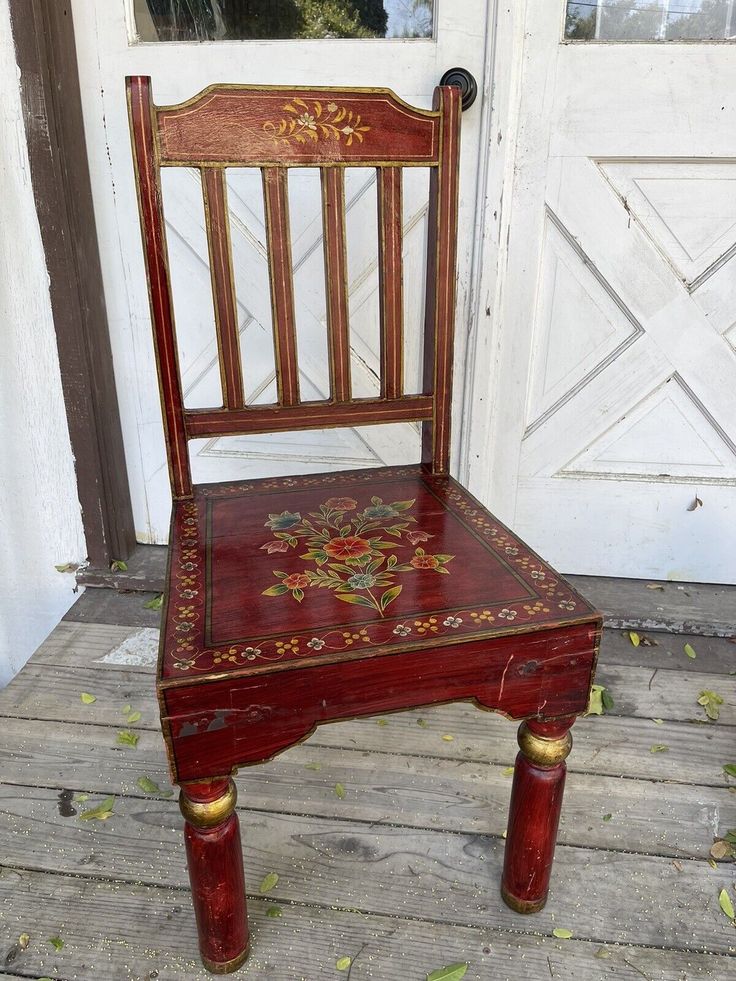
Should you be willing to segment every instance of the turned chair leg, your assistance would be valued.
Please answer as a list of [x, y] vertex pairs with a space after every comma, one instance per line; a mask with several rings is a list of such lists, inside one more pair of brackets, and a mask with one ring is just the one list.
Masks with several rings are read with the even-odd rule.
[[572, 736], [569, 730], [575, 718], [566, 718], [552, 723], [531, 719], [520, 725], [518, 736], [520, 750], [516, 760], [509, 815], [502, 886], [502, 896], [507, 905], [517, 912], [532, 913], [541, 910], [546, 903], [558, 828], [566, 774], [565, 760], [572, 747]]
[[203, 964], [210, 972], [222, 974], [237, 970], [246, 960], [249, 950], [249, 938], [242, 854], [238, 818], [235, 812], [237, 793], [234, 781], [228, 777], [205, 781], [187, 783], [181, 787], [179, 805], [185, 820], [185, 841], [190, 882]]

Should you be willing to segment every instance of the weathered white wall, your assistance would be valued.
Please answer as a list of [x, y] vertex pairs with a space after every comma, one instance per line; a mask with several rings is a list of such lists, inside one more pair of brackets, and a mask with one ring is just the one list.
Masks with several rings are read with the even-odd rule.
[[11, 35], [7, 0], [0, 0], [0, 245], [0, 687], [17, 672], [74, 601], [72, 576], [55, 571], [55, 564], [82, 561], [86, 553], [64, 405], [49, 294], [48, 279], [33, 196], [21, 109], [18, 72]]

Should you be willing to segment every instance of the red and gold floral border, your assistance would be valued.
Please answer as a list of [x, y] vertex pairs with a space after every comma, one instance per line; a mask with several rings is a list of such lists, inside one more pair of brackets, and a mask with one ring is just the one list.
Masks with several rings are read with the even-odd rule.
[[[597, 615], [590, 605], [452, 479], [429, 475], [417, 466], [288, 478], [280, 478], [234, 484], [206, 485], [196, 488], [195, 500], [176, 503], [171, 561], [170, 590], [162, 666], [164, 679], [183, 678], [190, 674], [215, 673], [261, 663], [295, 660], [333, 653], [399, 645], [404, 649], [445, 635], [451, 641], [496, 635], [527, 624], [588, 619]], [[325, 631], [291, 634], [209, 647], [204, 644], [206, 606], [205, 555], [206, 500], [255, 492], [311, 487], [350, 486], [415, 476], [496, 554], [535, 595], [524, 602], [511, 602], [472, 607], [461, 607], [409, 617], [389, 618], [361, 625], [331, 627]]]

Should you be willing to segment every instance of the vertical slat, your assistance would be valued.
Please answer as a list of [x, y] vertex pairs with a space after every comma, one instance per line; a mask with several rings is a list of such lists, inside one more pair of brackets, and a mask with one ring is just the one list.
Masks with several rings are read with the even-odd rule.
[[225, 171], [220, 168], [202, 168], [201, 172], [216, 328], [224, 408], [243, 408], [245, 401], [241, 366], [236, 298], [232, 265], [232, 257]]
[[398, 167], [382, 167], [377, 170], [379, 281], [381, 334], [381, 394], [387, 398], [397, 398], [402, 395], [403, 383], [403, 298], [402, 253], [403, 220], [402, 203], [402, 170]]
[[424, 361], [424, 394], [434, 394], [435, 411], [432, 423], [422, 424], [423, 462], [436, 473], [446, 473], [449, 467], [456, 267], [457, 212], [461, 102], [459, 88], [449, 86], [436, 88], [433, 108], [441, 110], [440, 156], [438, 166], [432, 170], [430, 178], [430, 202], [428, 232], [427, 294], [425, 312]]
[[331, 389], [333, 399], [337, 401], [350, 401], [351, 395], [347, 260], [346, 249], [344, 176], [344, 168], [338, 167], [321, 168], [324, 246], [325, 285]]
[[263, 180], [270, 281], [278, 395], [281, 405], [296, 405], [299, 401], [299, 390], [293, 282], [288, 207], [288, 191], [287, 170], [282, 167], [263, 167], [262, 172]]
[[131, 122], [134, 162], [136, 172], [144, 255], [146, 264], [157, 364], [163, 408], [168, 460], [173, 494], [176, 499], [192, 496], [192, 488], [178, 359], [167, 257], [161, 190], [154, 138], [154, 111], [150, 91], [150, 80], [146, 77], [136, 76], [128, 79], [128, 103]]

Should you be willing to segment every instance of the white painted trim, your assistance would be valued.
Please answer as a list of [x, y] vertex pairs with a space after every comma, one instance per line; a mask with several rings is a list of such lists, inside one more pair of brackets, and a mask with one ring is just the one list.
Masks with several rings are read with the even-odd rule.
[[525, 46], [524, 39], [527, 0], [519, 0], [513, 5], [495, 4], [494, 14], [489, 19], [484, 94], [484, 108], [487, 118], [483, 120], [481, 140], [487, 140], [488, 151], [483, 160], [477, 195], [477, 236], [471, 276], [473, 291], [471, 298], [462, 424], [460, 436], [461, 456], [460, 478], [483, 503], [494, 508], [501, 518], [513, 507], [513, 493], [509, 494], [502, 478], [494, 477], [494, 451], [493, 428], [496, 423], [499, 367], [498, 350], [503, 317], [503, 278], [511, 219], [511, 207], [521, 102], [521, 87]]

